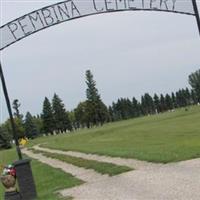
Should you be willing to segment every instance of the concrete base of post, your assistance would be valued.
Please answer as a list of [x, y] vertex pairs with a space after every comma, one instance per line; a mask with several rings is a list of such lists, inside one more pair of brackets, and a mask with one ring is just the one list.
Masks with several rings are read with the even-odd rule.
[[37, 199], [37, 194], [35, 184], [33, 177], [33, 176], [30, 163], [31, 160], [29, 159], [23, 159], [25, 160], [20, 160], [13, 163], [16, 169], [17, 183], [18, 181], [19, 191], [21, 196], [23, 200], [33, 200]]

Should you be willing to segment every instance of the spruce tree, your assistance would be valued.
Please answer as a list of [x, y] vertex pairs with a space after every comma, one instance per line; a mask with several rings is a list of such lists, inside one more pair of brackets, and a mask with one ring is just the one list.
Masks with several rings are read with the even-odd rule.
[[200, 69], [196, 71], [195, 72], [190, 74], [189, 77], [189, 83], [191, 86], [194, 92], [196, 93], [197, 100], [200, 104]]
[[40, 134], [42, 134], [44, 132], [43, 127], [43, 121], [41, 117], [42, 116], [36, 115], [38, 116], [33, 116], [33, 121], [37, 129], [37, 133]]
[[89, 128], [90, 127], [89, 122], [90, 124], [87, 110], [87, 103], [85, 100], [84, 102], [80, 102], [77, 107], [76, 107], [74, 111], [75, 115], [75, 117], [78, 128], [83, 127], [81, 128], [87, 127]]
[[166, 108], [166, 104], [165, 99], [162, 93], [160, 96], [160, 111], [163, 112], [167, 110]]
[[87, 70], [86, 73], [86, 81], [87, 87], [86, 91], [87, 103], [87, 110], [89, 122], [94, 125], [98, 125], [99, 124], [104, 125], [102, 124], [109, 120], [109, 114], [106, 106], [101, 99], [100, 96], [96, 87], [96, 83], [93, 78], [93, 76], [90, 70]]
[[177, 108], [181, 107], [181, 98], [180, 91], [177, 91], [176, 94], [176, 102]]
[[187, 107], [189, 104], [190, 106], [192, 102], [190, 90], [187, 88], [185, 90], [185, 95]]
[[18, 99], [15, 99], [13, 102], [13, 108], [15, 112], [14, 113], [14, 117], [15, 117], [22, 120], [23, 119], [23, 115], [21, 114], [20, 113], [19, 109], [21, 105], [22, 104], [20, 104]]
[[153, 100], [154, 102], [156, 114], [157, 113], [161, 112], [160, 111], [160, 102], [159, 98], [157, 94], [154, 94]]
[[109, 117], [110, 115], [109, 121], [112, 122], [115, 120], [114, 117], [114, 112], [112, 106], [110, 106], [108, 107]]
[[172, 92], [171, 97], [172, 99], [173, 109], [176, 108], [177, 108], [177, 104], [176, 97], [174, 93], [175, 92]]
[[[16, 129], [16, 131], [18, 138], [24, 137], [24, 133], [25, 135], [24, 130], [25, 132], [24, 127], [23, 116], [20, 112], [19, 107], [20, 109], [21, 104], [20, 104], [18, 99], [16, 99], [13, 101], [14, 117], [14, 121]], [[7, 123], [10, 123], [10, 119], [9, 122]], [[7, 125], [10, 126], [12, 125]]]
[[121, 117], [120, 112], [118, 108], [118, 104], [114, 102], [112, 104], [113, 115], [114, 121], [117, 121], [121, 119]]
[[165, 99], [166, 109], [168, 110], [172, 110], [173, 108], [173, 103], [171, 98], [169, 94], [166, 94]]
[[55, 123], [53, 113], [52, 107], [50, 102], [48, 98], [46, 96], [43, 103], [43, 110], [41, 116], [43, 123], [43, 129], [44, 133], [48, 134], [49, 133], [53, 134], [53, 132], [55, 129]]
[[134, 96], [132, 99], [132, 107], [133, 117], [139, 117], [141, 115], [139, 102], [137, 100]]
[[151, 96], [147, 93], [145, 93], [143, 97], [142, 95], [141, 102], [144, 114], [151, 114], [155, 113], [155, 107], [154, 102]]
[[192, 104], [194, 104], [194, 105], [198, 103], [197, 96], [194, 90], [191, 90], [191, 94]]
[[34, 124], [34, 120], [31, 114], [29, 113], [31, 112], [27, 112], [26, 116], [25, 117], [25, 124], [24, 122], [25, 130], [25, 134], [27, 138], [31, 138], [32, 139], [38, 136], [39, 133], [38, 133], [36, 125]]
[[12, 138], [8, 131], [7, 130], [4, 126], [0, 126], [0, 149], [6, 149], [11, 148], [11, 144], [10, 141], [11, 143], [11, 138]]
[[71, 131], [72, 129], [71, 123], [69, 119], [68, 113], [66, 112], [65, 107], [62, 101], [58, 95], [56, 94], [54, 94], [52, 101], [53, 114], [55, 122], [55, 128], [57, 132], [57, 133], [62, 132], [66, 132], [67, 130]]

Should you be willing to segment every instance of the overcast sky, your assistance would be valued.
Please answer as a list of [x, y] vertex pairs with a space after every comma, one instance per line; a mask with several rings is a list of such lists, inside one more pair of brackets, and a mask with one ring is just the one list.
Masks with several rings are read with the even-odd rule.
[[[196, 70], [200, 68], [200, 40], [195, 17], [179, 14], [156, 12], [131, 12], [112, 13], [92, 16], [70, 21], [50, 28], [32, 35], [2, 51], [1, 55], [1, 59], [11, 100], [16, 99], [20, 100], [22, 113], [29, 111], [33, 114], [40, 114], [42, 110], [42, 103], [46, 95], [50, 100], [55, 92], [59, 95], [64, 102], [68, 111], [75, 108], [79, 102], [84, 100], [86, 87], [85, 80], [85, 71], [90, 68], [97, 83], [97, 87], [104, 102], [108, 105], [122, 96], [132, 98], [134, 95], [139, 101], [141, 95], [147, 92], [152, 95], [155, 93], [169, 93], [176, 91], [180, 88], [188, 87], [188, 75]], [[1, 0], [1, 25], [34, 10], [59, 1], [39, 1]], [[1, 90], [0, 99], [0, 122], [4, 121], [8, 116], [3, 94]], [[200, 11], [200, 1], [198, 0], [198, 6]]]

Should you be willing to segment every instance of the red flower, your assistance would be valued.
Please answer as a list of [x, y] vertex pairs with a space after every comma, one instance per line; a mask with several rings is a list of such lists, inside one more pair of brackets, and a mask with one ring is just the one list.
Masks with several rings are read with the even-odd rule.
[[13, 167], [11, 170], [10, 168], [10, 175], [14, 176], [15, 178], [16, 176], [16, 171]]

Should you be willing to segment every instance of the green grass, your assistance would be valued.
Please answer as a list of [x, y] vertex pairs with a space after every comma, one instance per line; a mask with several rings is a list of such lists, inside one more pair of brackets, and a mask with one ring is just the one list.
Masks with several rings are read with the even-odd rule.
[[[64, 172], [58, 169], [55, 169], [45, 164], [43, 164], [35, 160], [32, 160], [31, 164], [34, 177], [37, 189], [38, 195], [38, 200], [59, 200], [64, 199], [59, 196], [56, 192], [61, 189], [69, 188], [84, 183], [80, 180], [79, 180], [71, 175]], [[13, 162], [17, 157], [13, 148], [12, 150], [0, 151], [0, 163], [1, 165], [5, 165]], [[0, 183], [0, 199], [3, 199], [3, 195], [4, 191], [3, 187]], [[70, 198], [65, 198], [68, 199]]]
[[184, 109], [179, 109], [172, 113], [166, 113], [157, 115], [134, 119], [118, 122], [107, 124], [102, 127], [90, 129], [90, 130], [85, 129], [71, 134], [60, 135], [48, 137], [42, 137], [33, 141], [32, 145], [34, 144], [47, 143], [42, 146], [62, 150], [68, 150], [79, 151], [87, 153], [93, 153], [106, 155], [140, 159], [155, 162], [160, 162], [165, 163], [190, 159], [200, 157], [200, 106], [190, 107], [188, 111]]
[[100, 162], [92, 160], [84, 159], [82, 158], [65, 155], [63, 155], [55, 153], [51, 153], [43, 151], [31, 149], [34, 153], [42, 153], [44, 156], [60, 160], [64, 162], [72, 164], [79, 167], [82, 167], [86, 169], [92, 169], [99, 173], [103, 174], [107, 174], [110, 176], [118, 175], [119, 174], [129, 171], [134, 170], [126, 166], [122, 166], [113, 164], [112, 163]]

